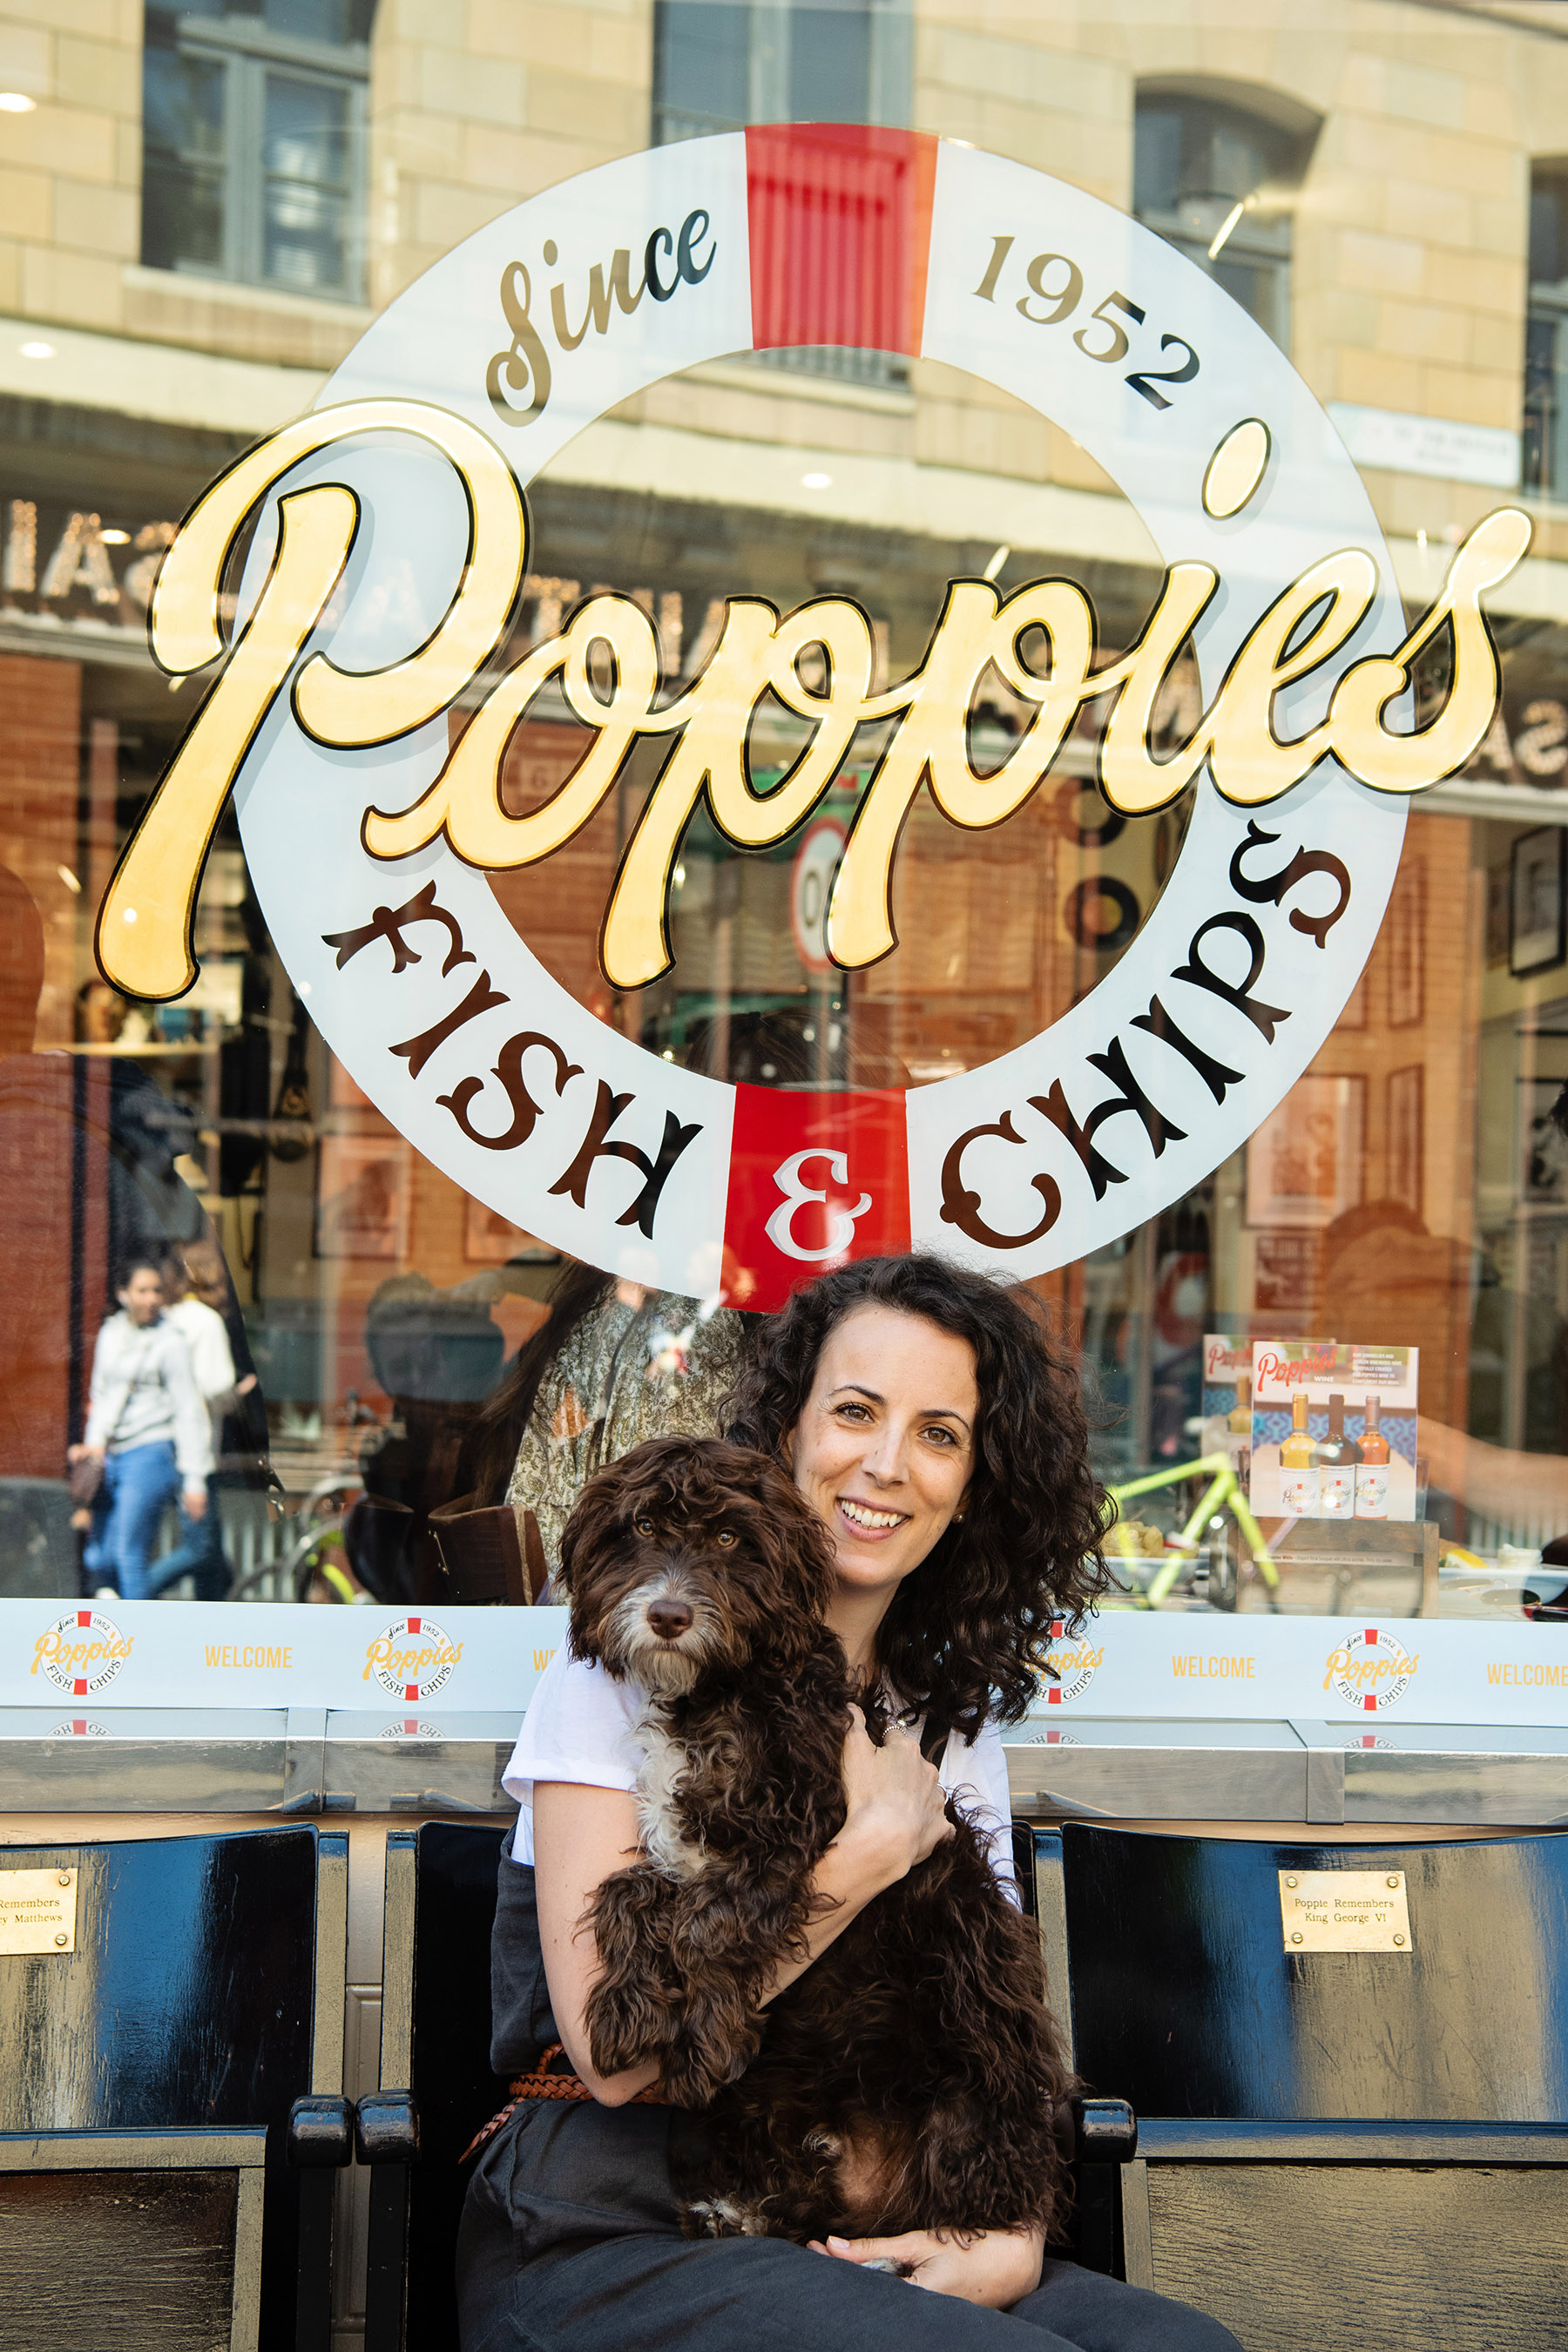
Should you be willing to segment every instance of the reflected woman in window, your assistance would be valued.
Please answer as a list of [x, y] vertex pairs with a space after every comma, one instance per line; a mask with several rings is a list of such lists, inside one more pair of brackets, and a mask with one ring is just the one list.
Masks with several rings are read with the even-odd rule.
[[527, 1342], [483, 1408], [460, 1484], [474, 1489], [476, 1506], [510, 1502], [518, 1516], [525, 1547], [537, 1543], [547, 1576], [558, 1569], [561, 1533], [586, 1479], [646, 1439], [661, 1434], [717, 1435], [721, 1423], [721, 1402], [741, 1374], [755, 1319], [719, 1304], [658, 1290], [569, 1263], [551, 1296], [549, 1319]]

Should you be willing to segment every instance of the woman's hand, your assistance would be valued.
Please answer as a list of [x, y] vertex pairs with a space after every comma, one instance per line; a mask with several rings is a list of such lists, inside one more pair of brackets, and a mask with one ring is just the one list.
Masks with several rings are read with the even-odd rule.
[[814, 2251], [859, 2264], [895, 2263], [911, 2284], [988, 2307], [1005, 2310], [1039, 2286], [1045, 2245], [1041, 2231], [1032, 2229], [982, 2233], [966, 2243], [921, 2231], [890, 2238], [847, 2240], [830, 2236], [825, 2242], [813, 2242]]
[[851, 1707], [852, 1721], [843, 1748], [843, 1773], [847, 1816], [837, 1844], [864, 1858], [883, 1886], [892, 1885], [930, 1855], [937, 1845], [954, 1832], [944, 1812], [945, 1800], [938, 1769], [922, 1757], [917, 1737], [894, 1725], [880, 1748], [870, 1739], [861, 1709]]

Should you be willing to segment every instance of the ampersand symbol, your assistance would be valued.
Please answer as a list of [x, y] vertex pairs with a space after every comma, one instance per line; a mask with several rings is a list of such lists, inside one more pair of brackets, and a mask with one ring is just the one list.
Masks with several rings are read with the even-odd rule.
[[830, 1185], [848, 1185], [847, 1156], [818, 1147], [795, 1153], [774, 1171], [773, 1180], [784, 1198], [765, 1224], [766, 1237], [780, 1253], [803, 1262], [820, 1262], [842, 1256], [853, 1242], [856, 1221], [872, 1206], [872, 1194], [862, 1192], [855, 1207], [837, 1209], [828, 1217], [827, 1241], [819, 1247], [805, 1247], [794, 1239], [793, 1225], [796, 1211], [808, 1202], [821, 1203], [826, 1210], [829, 1188], [815, 1189], [803, 1183], [803, 1165], [815, 1159], [826, 1160]]

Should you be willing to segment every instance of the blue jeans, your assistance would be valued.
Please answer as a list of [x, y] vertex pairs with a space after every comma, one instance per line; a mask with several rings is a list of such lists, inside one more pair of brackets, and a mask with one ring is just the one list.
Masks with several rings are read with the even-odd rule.
[[179, 1517], [181, 1538], [177, 1549], [153, 1561], [149, 1573], [148, 1597], [157, 1597], [183, 1575], [193, 1574], [196, 1600], [205, 1601], [226, 1599], [234, 1575], [224, 1549], [216, 1476], [210, 1474], [206, 1481], [207, 1508], [200, 1521], [192, 1519], [181, 1503]]
[[107, 1455], [103, 1480], [94, 1505], [92, 1528], [85, 1555], [87, 1567], [97, 1583], [115, 1582], [122, 1599], [136, 1600], [150, 1597], [150, 1560], [165, 1508], [179, 1492], [181, 1483], [173, 1443], [159, 1440]]

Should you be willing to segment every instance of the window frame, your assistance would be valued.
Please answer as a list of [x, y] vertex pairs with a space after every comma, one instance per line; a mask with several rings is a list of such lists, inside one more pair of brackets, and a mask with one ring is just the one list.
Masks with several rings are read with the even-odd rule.
[[[1138, 206], [1133, 216], [1177, 248], [1219, 283], [1221, 260], [1227, 258], [1268, 273], [1271, 292], [1269, 319], [1249, 311], [1288, 356], [1291, 349], [1293, 322], [1293, 221], [1291, 212], [1244, 213], [1226, 237], [1220, 257], [1210, 259], [1208, 247], [1223, 224], [1226, 206], [1218, 194], [1213, 195], [1214, 222], [1207, 236], [1184, 213], [1180, 194], [1174, 209]], [[1295, 192], [1304, 182], [1321, 128], [1321, 118], [1310, 130], [1304, 122], [1294, 128], [1257, 106], [1248, 106], [1247, 88], [1228, 83], [1206, 89], [1198, 85], [1174, 86], [1158, 80], [1138, 84], [1133, 104], [1134, 190], [1140, 114], [1160, 109], [1194, 111], [1204, 108], [1237, 125], [1252, 126], [1268, 139], [1290, 143], [1296, 151], [1289, 175], [1278, 183]]]
[[[186, 15], [175, 18], [173, 54], [224, 67], [221, 265], [215, 267], [191, 259], [149, 264], [183, 278], [243, 285], [310, 301], [359, 305], [363, 299], [366, 270], [367, 161], [369, 48], [365, 43], [323, 44], [268, 30], [251, 20]], [[346, 92], [347, 152], [345, 267], [340, 285], [307, 288], [265, 273], [266, 171], [265, 153], [266, 82], [270, 70]]]
[[[1556, 504], [1568, 503], [1568, 272], [1553, 280], [1536, 278], [1527, 258], [1526, 300], [1521, 373], [1521, 487], [1526, 493]], [[1557, 184], [1564, 227], [1568, 226], [1568, 164], [1560, 156], [1531, 159], [1531, 207], [1542, 184]], [[1542, 329], [1550, 334], [1552, 357], [1543, 369], [1537, 361], [1538, 331]], [[1547, 386], [1545, 404], [1531, 399], [1532, 389]], [[1531, 466], [1532, 441], [1536, 464]]]

